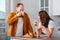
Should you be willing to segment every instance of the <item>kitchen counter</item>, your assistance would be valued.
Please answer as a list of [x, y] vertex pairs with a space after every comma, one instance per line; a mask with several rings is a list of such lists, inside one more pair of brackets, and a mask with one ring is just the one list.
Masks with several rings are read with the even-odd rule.
[[60, 40], [60, 37], [54, 37], [50, 38], [46, 37], [34, 38], [27, 38], [17, 37], [13, 37], [10, 39], [17, 40]]

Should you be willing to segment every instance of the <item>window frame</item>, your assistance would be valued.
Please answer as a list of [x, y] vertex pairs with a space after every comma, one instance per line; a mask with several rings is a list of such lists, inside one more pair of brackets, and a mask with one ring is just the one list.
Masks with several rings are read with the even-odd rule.
[[48, 9], [48, 14], [50, 14], [50, 0], [48, 0], [48, 7], [45, 6], [45, 0], [44, 1], [44, 7], [41, 7], [41, 0], [39, 0], [39, 11], [41, 11], [41, 8], [44, 8], [44, 11], [47, 7]]

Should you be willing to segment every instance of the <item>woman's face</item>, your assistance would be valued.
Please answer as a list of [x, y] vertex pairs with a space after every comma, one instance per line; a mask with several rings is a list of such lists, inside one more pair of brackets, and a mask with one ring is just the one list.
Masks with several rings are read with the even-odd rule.
[[38, 14], [38, 19], [40, 22], [40, 16]]

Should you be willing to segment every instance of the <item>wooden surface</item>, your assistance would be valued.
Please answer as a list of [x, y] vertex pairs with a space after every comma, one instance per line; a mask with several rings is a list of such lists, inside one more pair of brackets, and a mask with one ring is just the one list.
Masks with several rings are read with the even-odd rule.
[[[17, 37], [11, 37], [11, 39], [16, 40], [60, 40], [60, 37], [55, 37], [49, 38], [46, 36], [42, 36], [39, 38], [29, 38]], [[0, 35], [0, 40], [5, 40], [6, 38], [6, 36]]]
[[50, 38], [46, 37], [34, 38], [25, 38], [17, 37], [13, 37], [10, 39], [17, 40], [60, 40], [60, 37], [54, 37]]

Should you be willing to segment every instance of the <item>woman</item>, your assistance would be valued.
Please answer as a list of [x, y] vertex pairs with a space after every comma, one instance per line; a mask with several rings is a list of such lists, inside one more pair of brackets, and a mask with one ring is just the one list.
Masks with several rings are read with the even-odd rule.
[[49, 37], [51, 37], [53, 33], [54, 29], [54, 22], [50, 17], [46, 11], [40, 11], [38, 17], [39, 21], [40, 21], [38, 26], [36, 21], [35, 20], [34, 25], [36, 29], [37, 37], [39, 37], [43, 31], [43, 33], [44, 33]]

